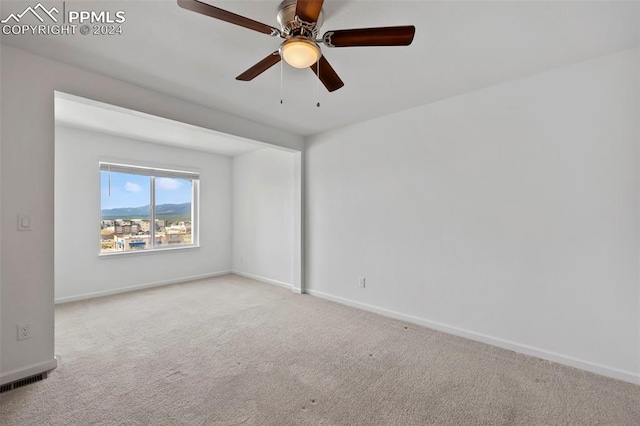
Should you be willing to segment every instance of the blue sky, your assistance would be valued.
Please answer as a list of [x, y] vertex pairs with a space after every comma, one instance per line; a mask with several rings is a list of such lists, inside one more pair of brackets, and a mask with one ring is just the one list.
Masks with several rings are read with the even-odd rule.
[[[117, 173], [111, 172], [111, 196], [109, 196], [108, 188], [109, 184], [109, 172], [101, 172], [101, 209], [107, 209], [125, 207], [138, 207], [150, 204], [150, 178], [145, 176]], [[156, 178], [156, 204], [177, 204], [191, 202], [192, 195], [191, 182], [187, 180], [168, 178]]]

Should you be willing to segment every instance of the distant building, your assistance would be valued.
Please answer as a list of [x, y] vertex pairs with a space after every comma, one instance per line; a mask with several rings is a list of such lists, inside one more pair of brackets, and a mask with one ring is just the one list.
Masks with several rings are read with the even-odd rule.
[[101, 227], [102, 229], [109, 228], [114, 226], [114, 221], [112, 220], [102, 220], [101, 223]]
[[130, 220], [116, 220], [114, 226], [116, 235], [135, 235], [139, 232], [140, 228], [138, 224]]
[[140, 229], [142, 232], [149, 233], [151, 229], [150, 222], [150, 220], [146, 219], [142, 219], [139, 223]]
[[[101, 237], [101, 253], [119, 252], [151, 249], [150, 220], [144, 219], [101, 221], [102, 228], [100, 233]], [[168, 247], [175, 244], [191, 244], [191, 222], [186, 221], [182, 221], [175, 225], [166, 226], [166, 220], [156, 219], [155, 244], [155, 248]], [[113, 226], [105, 226], [110, 224]]]

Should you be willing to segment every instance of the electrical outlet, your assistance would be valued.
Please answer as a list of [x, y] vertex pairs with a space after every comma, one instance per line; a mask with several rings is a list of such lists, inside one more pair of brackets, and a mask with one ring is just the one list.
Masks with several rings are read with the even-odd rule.
[[365, 277], [360, 277], [359, 280], [359, 287], [364, 288], [366, 287], [366, 281]]
[[17, 336], [18, 340], [23, 340], [28, 339], [33, 337], [32, 332], [32, 324], [30, 323], [19, 323], [17, 329]]

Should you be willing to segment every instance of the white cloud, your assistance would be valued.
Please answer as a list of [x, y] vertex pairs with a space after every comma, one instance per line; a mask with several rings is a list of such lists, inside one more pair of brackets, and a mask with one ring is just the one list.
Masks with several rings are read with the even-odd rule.
[[127, 182], [124, 187], [126, 191], [133, 192], [138, 192], [142, 190], [141, 186], [137, 184], [129, 182]]
[[160, 189], [167, 190], [173, 190], [177, 189], [182, 185], [180, 181], [176, 179], [168, 178], [156, 178], [155, 183], [156, 187]]

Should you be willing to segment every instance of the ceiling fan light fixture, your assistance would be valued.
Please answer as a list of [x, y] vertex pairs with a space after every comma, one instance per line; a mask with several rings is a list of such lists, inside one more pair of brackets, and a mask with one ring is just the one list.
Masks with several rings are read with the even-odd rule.
[[287, 40], [281, 45], [280, 54], [286, 63], [296, 68], [307, 68], [309, 67], [318, 61], [321, 55], [320, 49], [317, 44], [304, 38], [293, 38], [288, 40]]
[[283, 61], [295, 68], [309, 68], [331, 93], [345, 85], [322, 53], [318, 42], [329, 48], [372, 46], [409, 46], [414, 38], [416, 28], [412, 25], [360, 28], [329, 31], [319, 38], [319, 30], [323, 22], [323, 5], [325, 0], [281, 0], [277, 15], [279, 29], [206, 3], [207, 0], [176, 0], [180, 8], [271, 36], [285, 39], [278, 49], [235, 78], [241, 81], [250, 81], [275, 65]]

